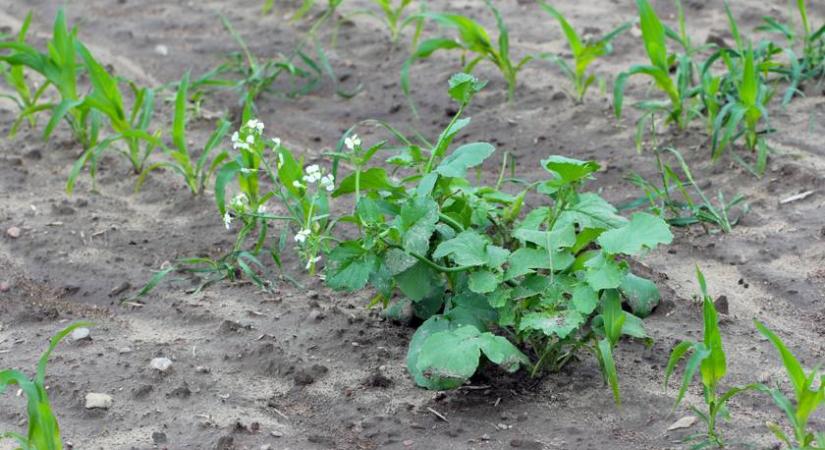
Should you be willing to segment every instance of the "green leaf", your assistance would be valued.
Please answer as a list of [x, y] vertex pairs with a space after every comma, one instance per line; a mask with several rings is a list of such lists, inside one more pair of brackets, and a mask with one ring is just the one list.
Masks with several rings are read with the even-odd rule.
[[653, 249], [660, 243], [668, 244], [672, 242], [673, 236], [666, 222], [662, 218], [645, 213], [636, 213], [631, 217], [631, 221], [624, 227], [604, 232], [596, 239], [603, 250], [610, 254], [617, 254], [638, 255], [644, 249]]
[[543, 249], [536, 249], [521, 247], [510, 255], [509, 266], [504, 277], [505, 281], [513, 279], [517, 277], [531, 273], [536, 269], [544, 269], [563, 270], [569, 267], [575, 259], [572, 254], [566, 251], [559, 251], [549, 252]]
[[544, 249], [553, 249], [555, 250], [572, 247], [576, 242], [576, 234], [572, 223], [565, 223], [553, 227], [552, 231], [544, 231], [521, 228], [517, 229], [513, 232], [513, 237], [520, 240], [534, 244]]
[[598, 342], [597, 348], [597, 354], [602, 372], [603, 376], [610, 386], [616, 403], [617, 405], [621, 405], [620, 393], [619, 389], [617, 372], [612, 352], [612, 347], [610, 343], [607, 339], [603, 339]]
[[413, 377], [417, 385], [429, 389], [438, 389], [438, 386], [431, 382], [418, 368], [418, 359], [424, 344], [428, 339], [432, 335], [439, 332], [450, 330], [450, 321], [442, 316], [437, 315], [429, 318], [416, 330], [411, 339], [407, 355], [407, 364], [408, 370]]
[[628, 304], [635, 315], [643, 318], [649, 316], [660, 301], [660, 293], [657, 287], [654, 283], [647, 279], [636, 276], [632, 273], [628, 273], [625, 277], [621, 284], [620, 289]]
[[589, 178], [591, 174], [597, 171], [601, 167], [594, 161], [584, 161], [557, 155], [553, 155], [546, 159], [541, 161], [543, 167], [558, 177], [554, 182], [557, 186], [567, 184]]
[[709, 296], [705, 296], [703, 308], [704, 330], [704, 344], [709, 352], [708, 357], [703, 359], [700, 368], [704, 386], [717, 386], [718, 382], [722, 380], [726, 373], [726, 360], [719, 328], [717, 314], [712, 300]]
[[474, 95], [480, 91], [488, 83], [485, 81], [479, 81], [475, 76], [465, 73], [456, 73], [449, 79], [449, 95], [460, 104], [468, 104]]
[[400, 213], [396, 220], [396, 224], [403, 236], [402, 239], [403, 248], [409, 252], [424, 256], [429, 252], [430, 244], [429, 242], [432, 235], [435, 230], [435, 226], [438, 221], [438, 206], [435, 201], [429, 198], [416, 197], [411, 199], [401, 207]]
[[616, 208], [597, 194], [593, 193], [585, 193], [580, 195], [577, 202], [566, 209], [561, 213], [557, 221], [560, 224], [569, 224], [574, 223], [579, 225], [585, 229], [609, 229], [621, 227], [628, 223], [627, 219], [617, 214]]
[[414, 301], [420, 301], [431, 295], [436, 287], [440, 284], [437, 276], [431, 268], [422, 262], [418, 262], [405, 271], [395, 275], [394, 278], [400, 290], [409, 298]]
[[585, 323], [586, 317], [575, 310], [566, 310], [553, 313], [547, 313], [537, 312], [525, 314], [520, 321], [519, 327], [519, 331], [534, 330], [540, 331], [547, 336], [556, 336], [562, 340], [578, 329]]
[[491, 323], [494, 323], [497, 319], [497, 312], [490, 305], [487, 296], [469, 291], [464, 291], [459, 294], [453, 296], [450, 300], [449, 308], [444, 315], [450, 319], [454, 325], [471, 325], [482, 331], [486, 331]]
[[405, 271], [417, 263], [419, 261], [414, 257], [397, 248], [391, 248], [386, 253], [384, 259], [389, 270], [392, 275], [396, 275]]
[[575, 309], [583, 315], [588, 316], [595, 310], [598, 305], [598, 296], [596, 291], [587, 284], [581, 283], [575, 287], [572, 293], [572, 304]]
[[[399, 188], [390, 179], [384, 168], [374, 167], [360, 173], [359, 178], [359, 185], [361, 192], [372, 191], [393, 191]], [[331, 196], [338, 197], [342, 195], [355, 192], [356, 184], [356, 174], [352, 173], [342, 180]]]
[[336, 290], [356, 291], [365, 288], [371, 274], [376, 270], [378, 261], [375, 255], [360, 246], [357, 242], [349, 241], [341, 244], [331, 251], [327, 257], [327, 265], [325, 269], [327, 285]]
[[455, 329], [434, 332], [425, 337], [418, 351], [414, 374], [419, 374], [424, 381], [418, 385], [431, 389], [454, 389], [465, 383], [477, 370], [482, 351], [491, 362], [501, 365], [505, 370], [512, 372], [518, 370], [519, 366], [529, 364], [529, 359], [505, 338], [488, 333], [483, 333], [473, 326], [462, 326]]
[[500, 283], [500, 279], [495, 273], [485, 270], [473, 272], [469, 275], [468, 282], [468, 286], [471, 291], [482, 294], [493, 292], [497, 288]]
[[626, 267], [618, 263], [611, 257], [606, 256], [602, 251], [585, 263], [587, 270], [585, 275], [585, 279], [590, 286], [597, 291], [618, 288], [621, 284], [625, 277], [626, 271]]
[[453, 178], [465, 178], [467, 173], [467, 169], [480, 165], [485, 160], [495, 151], [495, 147], [488, 143], [479, 142], [462, 145], [451, 154], [444, 159], [435, 170], [438, 173], [443, 176]]
[[489, 242], [487, 238], [472, 230], [467, 230], [458, 234], [455, 238], [441, 243], [433, 253], [433, 258], [442, 258], [448, 256], [452, 259], [454, 263], [460, 266], [477, 266], [486, 265], [488, 261], [488, 257], [486, 247]]

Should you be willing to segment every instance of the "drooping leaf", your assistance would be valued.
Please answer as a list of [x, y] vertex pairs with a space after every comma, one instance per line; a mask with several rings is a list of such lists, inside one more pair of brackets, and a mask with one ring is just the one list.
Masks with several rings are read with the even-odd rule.
[[416, 331], [411, 339], [407, 355], [407, 364], [408, 370], [413, 377], [417, 385], [429, 389], [437, 389], [440, 387], [431, 382], [430, 378], [425, 377], [422, 371], [418, 370], [418, 360], [423, 346], [430, 336], [436, 333], [446, 331], [450, 329], [450, 321], [439, 315], [429, 317]]
[[617, 254], [638, 255], [644, 249], [653, 249], [659, 244], [668, 244], [672, 242], [673, 236], [666, 222], [662, 218], [645, 213], [636, 213], [631, 218], [631, 222], [620, 228], [606, 231], [598, 237], [597, 241], [603, 250], [610, 254]]
[[453, 178], [465, 178], [467, 173], [467, 169], [478, 166], [491, 155], [495, 151], [495, 147], [488, 143], [478, 142], [463, 145], [455, 150], [455, 151], [443, 160], [435, 170], [438, 173], [443, 176]]
[[632, 273], [628, 273], [625, 277], [620, 286], [620, 290], [634, 314], [643, 318], [648, 316], [658, 304], [660, 300], [660, 293], [655, 283], [647, 279], [636, 276]]

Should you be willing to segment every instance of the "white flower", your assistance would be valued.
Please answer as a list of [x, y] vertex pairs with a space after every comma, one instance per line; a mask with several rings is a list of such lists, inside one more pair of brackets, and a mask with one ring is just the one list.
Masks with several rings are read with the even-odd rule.
[[262, 214], [266, 213], [266, 205], [262, 204], [258, 206], [257, 211], [258, 214]]
[[312, 265], [320, 261], [321, 260], [321, 256], [317, 256], [313, 258], [308, 259], [305, 269], [308, 270], [310, 269]]
[[326, 174], [328, 175], [324, 175], [320, 180], [320, 183], [328, 192], [332, 192], [334, 189], [334, 176], [331, 174]]
[[277, 137], [271, 139], [273, 143], [276, 148], [281, 146], [281, 139]]
[[278, 161], [277, 165], [278, 169], [281, 169], [283, 167], [284, 163], [284, 158], [282, 153], [278, 153]]
[[244, 193], [240, 193], [233, 198], [230, 203], [231, 207], [236, 210], [241, 211], [245, 210], [247, 205], [250, 203], [247, 197]]
[[256, 119], [250, 119], [245, 126], [253, 130], [258, 134], [262, 133], [264, 129], [264, 124], [260, 121]]
[[238, 141], [233, 143], [233, 147], [234, 149], [238, 149], [249, 150], [249, 144], [248, 144], [245, 142]]
[[238, 131], [235, 131], [232, 136], [231, 139], [233, 143], [233, 144], [239, 142], [240, 138], [239, 133]]
[[246, 143], [251, 145], [255, 143], [255, 137], [252, 135], [248, 135], [246, 139]]
[[226, 211], [223, 217], [223, 221], [227, 230], [231, 229], [232, 218], [229, 212], [228, 211]]
[[321, 173], [320, 172], [320, 168], [318, 165], [314, 164], [313, 165], [307, 166], [305, 170], [307, 174]]
[[304, 243], [307, 239], [311, 233], [311, 229], [302, 229], [295, 235], [294, 240], [299, 243]]
[[348, 149], [352, 151], [356, 146], [360, 146], [361, 144], [361, 140], [356, 133], [351, 136], [348, 136], [345, 140], [345, 144]]
[[257, 170], [250, 168], [241, 168], [240, 171], [245, 174], [249, 174], [257, 172], [255, 171]]
[[299, 182], [300, 181], [294, 180], [296, 181], [293, 181], [292, 185], [296, 188], [300, 189], [304, 188], [304, 185]]

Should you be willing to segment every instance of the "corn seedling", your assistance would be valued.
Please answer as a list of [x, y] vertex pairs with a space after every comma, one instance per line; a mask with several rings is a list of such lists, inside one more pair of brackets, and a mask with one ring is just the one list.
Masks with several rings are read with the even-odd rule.
[[43, 132], [44, 138], [50, 137], [59, 123], [64, 120], [68, 123], [74, 136], [86, 150], [97, 144], [101, 125], [101, 118], [99, 112], [86, 106], [83, 99], [78, 93], [77, 82], [83, 66], [77, 62], [77, 49], [79, 42], [76, 36], [77, 30], [68, 28], [63, 10], [58, 10], [54, 24], [52, 37], [47, 46], [48, 52], [42, 53], [32, 46], [20, 41], [0, 42], [0, 49], [11, 50], [9, 54], [0, 56], [0, 60], [8, 64], [13, 69], [21, 66], [32, 70], [44, 78], [44, 83], [39, 89], [44, 89], [48, 86], [53, 86], [58, 92], [61, 101], [54, 103], [46, 102], [32, 105], [21, 113], [21, 117], [28, 117], [41, 111], [50, 110], [51, 116]]
[[64, 447], [57, 420], [50, 404], [45, 382], [46, 370], [49, 357], [61, 340], [77, 328], [90, 326], [93, 324], [82, 322], [78, 322], [67, 327], [51, 339], [49, 347], [42, 355], [37, 366], [35, 377], [30, 379], [25, 373], [17, 370], [9, 369], [0, 371], [0, 395], [9, 385], [17, 385], [27, 399], [28, 429], [26, 434], [11, 432], [0, 433], [0, 441], [7, 439], [15, 440], [20, 450], [62, 450]]
[[[793, 95], [798, 92], [797, 87], [800, 82], [825, 76], [825, 25], [815, 29], [811, 25], [805, 0], [796, 0], [795, 4], [799, 19], [799, 29], [770, 17], [763, 17], [764, 24], [757, 28], [757, 30], [778, 33], [784, 36], [788, 42], [788, 47], [786, 51], [790, 60], [790, 67], [784, 69], [784, 73], [791, 81], [792, 85], [785, 97], [784, 103], [789, 102]], [[802, 56], [798, 57], [792, 48], [800, 44], [802, 48]]]
[[[483, 164], [496, 150], [487, 142], [471, 142], [451, 149], [453, 140], [471, 121], [461, 115], [484, 84], [468, 74], [457, 74], [450, 79], [449, 92], [459, 110], [433, 144], [424, 139], [412, 140], [387, 124], [382, 124], [401, 145], [389, 149], [384, 142], [363, 146], [350, 129], [343, 139], [343, 148], [334, 154], [342, 166], [355, 168], [341, 177], [332, 197], [352, 197], [354, 212], [337, 220], [341, 223], [356, 223], [360, 236], [340, 242], [326, 254], [325, 281], [331, 288], [353, 292], [371, 285], [378, 293], [372, 302], [387, 305], [389, 314], [407, 304], [423, 322], [410, 343], [407, 367], [418, 385], [431, 389], [448, 389], [460, 386], [478, 369], [481, 356], [511, 372], [526, 366], [534, 376], [561, 369], [581, 350], [595, 354], [617, 402], [620, 397], [613, 352], [622, 334], [645, 339], [641, 318], [651, 312], [660, 298], [655, 284], [632, 274], [618, 256], [637, 254], [673, 239], [668, 227], [661, 219], [642, 213], [627, 219], [616, 214], [616, 209], [596, 194], [580, 190], [598, 169], [597, 163], [552, 155], [542, 162], [549, 178], [532, 184], [506, 177], [507, 157], [503, 160], [499, 177], [494, 185], [473, 185], [467, 173]], [[524, 212], [527, 194], [543, 195], [548, 205]], [[390, 152], [387, 162], [396, 168], [392, 177], [382, 165], [369, 167], [369, 160]], [[627, 302], [632, 313], [623, 311], [621, 303]], [[398, 291], [400, 299], [390, 304]]]
[[780, 355], [792, 385], [795, 398], [794, 403], [778, 388], [769, 388], [765, 386], [760, 386], [760, 390], [770, 394], [774, 402], [786, 415], [792, 427], [793, 435], [789, 436], [778, 424], [768, 423], [769, 429], [790, 449], [810, 450], [825, 449], [825, 433], [815, 433], [808, 430], [808, 423], [811, 415], [821, 406], [825, 403], [825, 376], [820, 375], [818, 367], [807, 373], [797, 359], [785, 345], [779, 337], [761, 323], [755, 320], [755, 326], [776, 348]]
[[[380, 13], [370, 9], [358, 9], [344, 16], [343, 20], [349, 20], [354, 17], [360, 15], [367, 15], [383, 22], [389, 32], [391, 41], [393, 45], [397, 44], [403, 30], [409, 26], [414, 26], [414, 37], [412, 43], [413, 48], [417, 47], [417, 42], [421, 32], [424, 20], [421, 14], [411, 15], [405, 15], [405, 11], [412, 5], [413, 0], [371, 0], [380, 9]], [[426, 8], [422, 5], [422, 12]]]
[[493, 43], [488, 32], [483, 26], [469, 18], [457, 14], [437, 13], [424, 13], [423, 17], [432, 20], [445, 27], [455, 29], [458, 33], [458, 39], [440, 38], [429, 39], [420, 43], [417, 48], [404, 64], [401, 71], [401, 84], [404, 94], [410, 99], [409, 69], [415, 61], [428, 58], [438, 50], [458, 50], [462, 52], [462, 59], [463, 71], [468, 73], [472, 72], [476, 65], [483, 61], [488, 61], [497, 67], [507, 83], [508, 99], [512, 101], [515, 94], [518, 73], [534, 56], [528, 55], [517, 61], [511, 60], [509, 33], [508, 29], [499, 11], [493, 4], [491, 0], [486, 0], [486, 4], [495, 16], [499, 33], [497, 45]]
[[[645, 192], [645, 196], [619, 209], [629, 209], [647, 205], [650, 211], [666, 219], [671, 226], [688, 226], [699, 223], [707, 230], [707, 223], [719, 228], [722, 232], [729, 233], [741, 217], [750, 210], [742, 195], [735, 195], [729, 202], [721, 191], [717, 194], [717, 206], [709, 199], [695, 181], [689, 167], [680, 153], [675, 148], [665, 147], [655, 149], [657, 167], [661, 180], [661, 187], [634, 173], [627, 179]], [[678, 161], [677, 169], [666, 163], [663, 158], [669, 154]], [[731, 213], [739, 206], [738, 215], [731, 220]], [[692, 188], [698, 200], [694, 200], [688, 189]], [[685, 181], [677, 171], [679, 168], [684, 175]]]
[[93, 56], [84, 45], [78, 43], [78, 50], [86, 66], [92, 86], [91, 92], [84, 97], [83, 106], [100, 113], [107, 118], [114, 133], [87, 150], [74, 164], [67, 183], [67, 192], [72, 194], [78, 175], [84, 166], [89, 165], [90, 175], [94, 184], [97, 164], [103, 152], [113, 149], [113, 144], [122, 141], [126, 144], [126, 149], [118, 148], [131, 163], [133, 171], [137, 174], [142, 173], [149, 156], [157, 149], [163, 147], [160, 130], [152, 133], [149, 130], [154, 111], [154, 91], [149, 88], [140, 88], [134, 83], [128, 82], [134, 101], [133, 107], [129, 110], [126, 109], [119, 86], [119, 80], [110, 74]]
[[[643, 40], [650, 64], [633, 66], [628, 71], [620, 73], [614, 84], [614, 111], [617, 118], [622, 116], [625, 87], [628, 79], [636, 75], [645, 75], [653, 80], [655, 86], [668, 97], [668, 101], [645, 101], [636, 105], [645, 113], [637, 124], [638, 130], [643, 130], [656, 114], [665, 113], [668, 122], [676, 123], [679, 129], [685, 129], [689, 120], [699, 114], [691, 104], [692, 99], [698, 94], [698, 89], [693, 84], [694, 64], [689, 54], [668, 54], [667, 36], [676, 34], [664, 26], [653, 8], [647, 0], [636, 0], [639, 12]], [[681, 38], [682, 46], [690, 46], [689, 42], [682, 42], [688, 38]], [[675, 65], [675, 75], [671, 76], [671, 65]]]
[[[49, 82], [44, 82], [38, 87], [32, 83], [27, 79], [23, 65], [13, 65], [6, 63], [0, 69], [7, 84], [14, 90], [16, 95], [4, 94], [0, 96], [11, 100], [18, 106], [20, 113], [12, 125], [9, 132], [10, 136], [14, 136], [24, 120], [28, 118], [29, 126], [34, 127], [36, 123], [35, 111], [38, 111], [39, 100], [49, 86]], [[16, 42], [20, 44], [25, 44], [27, 31], [30, 26], [32, 18], [32, 13], [28, 13], [16, 37]]]
[[172, 128], [172, 149], [163, 145], [163, 151], [171, 160], [152, 164], [145, 168], [139, 176], [135, 189], [139, 190], [149, 173], [160, 168], [168, 168], [180, 174], [184, 179], [187, 186], [193, 195], [199, 195], [204, 191], [208, 182], [221, 164], [228, 158], [229, 154], [224, 150], [211, 157], [214, 150], [221, 144], [231, 125], [227, 120], [223, 119], [219, 122], [216, 129], [209, 138], [196, 160], [189, 152], [186, 135], [187, 117], [187, 103], [189, 84], [189, 73], [187, 72], [179, 84], [175, 100], [175, 110]]
[[712, 137], [712, 159], [716, 160], [722, 155], [726, 148], [740, 137], [744, 136], [745, 144], [748, 149], [757, 153], [757, 159], [755, 169], [748, 169], [757, 175], [761, 175], [765, 171], [769, 149], [762, 135], [769, 130], [760, 130], [760, 123], [767, 120], [768, 115], [766, 107], [774, 92], [764, 84], [760, 73], [757, 69], [753, 49], [749, 48], [742, 53], [742, 60], [741, 73], [735, 72], [740, 66], [732, 62], [731, 58], [726, 58], [729, 66], [735, 76], [736, 95], [729, 98], [728, 103], [719, 111], [715, 121]]
[[680, 404], [698, 369], [707, 410], [703, 411], [694, 406], [690, 407], [706, 425], [707, 429], [705, 434], [689, 436], [688, 440], [699, 441], [692, 449], [705, 448], [712, 445], [724, 448], [724, 443], [717, 429], [719, 418], [728, 419], [730, 415], [726, 405], [733, 397], [746, 391], [756, 389], [756, 385], [734, 387], [723, 393], [718, 392], [720, 383], [727, 373], [726, 357], [718, 324], [718, 316], [712, 299], [708, 294], [707, 287], [704, 276], [697, 266], [696, 275], [700, 286], [703, 306], [704, 333], [702, 342], [684, 341], [674, 347], [667, 365], [665, 377], [665, 387], [679, 362], [690, 354], [684, 369], [684, 373], [674, 408]]
[[542, 55], [558, 65], [562, 71], [573, 84], [574, 88], [572, 98], [577, 102], [581, 103], [589, 87], [597, 80], [596, 75], [588, 73], [588, 67], [600, 57], [610, 54], [612, 50], [611, 41], [630, 28], [631, 24], [627, 23], [620, 26], [604, 36], [592, 42], [584, 41], [580, 35], [561, 13], [547, 3], [541, 2], [541, 7], [557, 20], [564, 34], [573, 57], [573, 67], [560, 57], [555, 55]]

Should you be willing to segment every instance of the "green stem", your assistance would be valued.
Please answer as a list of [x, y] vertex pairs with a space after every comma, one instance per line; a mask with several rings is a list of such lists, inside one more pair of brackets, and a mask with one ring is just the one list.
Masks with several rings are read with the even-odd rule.
[[409, 255], [415, 258], [421, 262], [438, 271], [444, 273], [454, 273], [466, 271], [476, 266], [464, 266], [448, 267], [440, 265], [430, 260], [424, 256], [412, 252], [408, 252], [402, 247], [392, 243], [383, 238], [381, 239], [388, 247], [398, 249], [404, 251]]
[[[449, 124], [445, 129], [445, 131], [451, 129], [458, 119], [462, 114], [467, 104], [461, 104], [457, 113], [454, 115]], [[437, 148], [432, 148], [431, 154], [424, 171], [425, 175], [430, 173], [437, 153]], [[438, 142], [435, 144], [438, 145]]]

